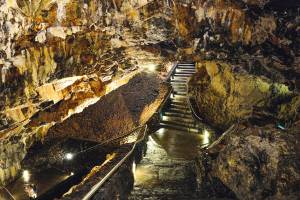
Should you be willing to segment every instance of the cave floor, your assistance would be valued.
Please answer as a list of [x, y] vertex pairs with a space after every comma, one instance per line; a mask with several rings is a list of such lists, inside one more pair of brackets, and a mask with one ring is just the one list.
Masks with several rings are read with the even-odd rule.
[[193, 117], [187, 101], [187, 88], [186, 83], [195, 71], [195, 66], [192, 64], [179, 64], [171, 78], [171, 82], [173, 89], [172, 94], [163, 108], [159, 129], [154, 133], [150, 135], [147, 144], [147, 151], [145, 156], [137, 166], [134, 173], [135, 183], [134, 188], [129, 198], [130, 200], [151, 199], [174, 199], [187, 200], [199, 199], [199, 194], [197, 188], [197, 183], [195, 159], [198, 155], [198, 151], [204, 146], [209, 144], [214, 135], [212, 130], [203, 124], [196, 122]]
[[193, 199], [197, 199], [195, 165], [193, 160], [182, 159], [178, 159], [170, 157], [166, 151], [162, 147], [156, 143], [150, 135], [147, 145], [147, 152], [141, 163], [137, 167], [134, 174], [135, 182], [134, 189], [128, 199], [132, 200], [149, 199]]

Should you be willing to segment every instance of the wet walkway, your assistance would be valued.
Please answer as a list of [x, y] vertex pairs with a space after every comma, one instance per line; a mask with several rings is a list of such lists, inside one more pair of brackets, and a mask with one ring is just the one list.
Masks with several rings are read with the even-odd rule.
[[156, 199], [165, 200], [188, 200], [199, 199], [197, 190], [196, 169], [194, 160], [197, 156], [200, 149], [204, 146], [208, 145], [213, 136], [212, 131], [203, 124], [195, 121], [187, 101], [187, 88], [186, 84], [189, 78], [195, 71], [195, 66], [192, 64], [179, 64], [176, 68], [170, 80], [174, 90], [167, 104], [164, 106], [159, 129], [149, 137], [147, 144], [147, 150], [146, 155], [141, 162], [136, 168], [135, 173], [135, 186], [129, 198], [131, 200], [152, 200]]

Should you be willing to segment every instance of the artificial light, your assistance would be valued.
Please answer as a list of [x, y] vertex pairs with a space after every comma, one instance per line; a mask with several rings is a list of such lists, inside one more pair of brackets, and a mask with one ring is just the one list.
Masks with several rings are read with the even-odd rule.
[[29, 182], [30, 178], [30, 174], [28, 170], [24, 170], [22, 174], [22, 175], [24, 182]]
[[72, 160], [74, 156], [72, 153], [67, 153], [65, 156], [66, 159], [68, 160]]

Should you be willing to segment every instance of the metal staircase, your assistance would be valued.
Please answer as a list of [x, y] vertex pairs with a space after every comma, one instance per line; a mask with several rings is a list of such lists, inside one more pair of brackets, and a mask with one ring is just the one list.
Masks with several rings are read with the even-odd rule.
[[199, 199], [196, 180], [194, 159], [186, 156], [192, 154], [199, 147], [192, 143], [199, 137], [199, 131], [198, 126], [189, 107], [187, 91], [187, 81], [195, 72], [195, 67], [193, 63], [184, 63], [174, 66], [167, 80], [171, 84], [173, 88], [172, 92], [160, 111], [160, 121], [159, 128], [156, 132], [151, 134], [147, 143], [147, 151], [145, 156], [137, 167], [137, 171], [135, 177], [135, 186], [128, 200], [139, 200], [144, 199], [153, 200], [157, 200], [161, 199], [170, 200], [176, 199], [181, 200], [194, 200]]
[[182, 63], [177, 65], [170, 77], [170, 82], [173, 88], [173, 91], [170, 98], [169, 98], [168, 102], [164, 107], [162, 111], [160, 124], [161, 128], [173, 129], [186, 132], [193, 133], [199, 133], [198, 128], [188, 104], [187, 87], [187, 82], [190, 77], [195, 73], [195, 63]]

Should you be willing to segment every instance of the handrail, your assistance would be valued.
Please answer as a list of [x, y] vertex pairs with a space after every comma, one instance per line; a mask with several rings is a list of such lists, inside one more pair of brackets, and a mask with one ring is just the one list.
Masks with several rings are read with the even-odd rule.
[[[171, 95], [174, 90], [172, 86], [170, 86], [170, 89], [166, 97], [157, 110], [156, 114], [157, 113], [160, 113], [165, 104]], [[179, 63], [175, 62], [170, 70], [168, 74], [163, 82], [169, 84], [170, 84], [169, 79], [170, 81], [170, 78], [174, 72], [178, 64]]]
[[[134, 132], [135, 131], [140, 128], [145, 127], [143, 134], [143, 136], [135, 142], [132, 148], [120, 162], [114, 166], [112, 170], [102, 179], [96, 184], [92, 187], [90, 191], [84, 196], [82, 200], [89, 200], [96, 192], [119, 168], [129, 157], [134, 151], [136, 147], [137, 144], [144, 140], [146, 133], [146, 132], [148, 128], [147, 124], [144, 126], [140, 126], [135, 129], [128, 134], [127, 135], [127, 136]], [[170, 77], [171, 77], [174, 72], [176, 67], [177, 67], [177, 63], [176, 61], [166, 77], [165, 82], [169, 82]], [[170, 96], [173, 90], [172, 88], [168, 94], [168, 97]], [[167, 98], [166, 98], [163, 103], [164, 105], [168, 98]], [[162, 105], [159, 109], [159, 112], [162, 108]]]
[[178, 64], [176, 61], [173, 66], [170, 70], [168, 74], [169, 75], [167, 75], [165, 80], [166, 80], [167, 83], [174, 72]]
[[[215, 145], [221, 141], [226, 135], [237, 127], [236, 124], [234, 124], [231, 126], [224, 132], [222, 134], [218, 139], [208, 146], [205, 148], [208, 150], [212, 149]], [[187, 99], [187, 102], [192, 112], [193, 116], [194, 117], [201, 122], [203, 122], [203, 118], [199, 117], [199, 114], [198, 116], [197, 112], [193, 106], [191, 102], [191, 98], [189, 96]], [[186, 85], [187, 89], [187, 91], [189, 91], [189, 87], [187, 83]]]
[[160, 113], [162, 110], [166, 102], [167, 102], [171, 95], [173, 91], [174, 91], [172, 87], [170, 87], [170, 89], [166, 97], [161, 104], [157, 110], [156, 113]]
[[203, 118], [201, 116], [200, 118], [198, 114], [197, 113], [197, 112], [193, 106], [191, 102], [191, 100], [189, 96], [187, 99], [187, 102], [193, 114], [193, 116], [197, 118], [197, 120], [198, 120], [202, 122], [203, 122]]
[[4, 191], [5, 189], [6, 195], [9, 195], [9, 197], [11, 200], [15, 200], [14, 196], [11, 194], [9, 190], [5, 187], [0, 187], [0, 190], [2, 188]]
[[[196, 117], [196, 119], [202, 122], [203, 120], [203, 118], [202, 118], [198, 115], [196, 111], [192, 105], [190, 97], [187, 95], [187, 102], [191, 110], [194, 117]], [[186, 82], [187, 94], [189, 90], [189, 86]]]
[[187, 100], [187, 102], [192, 112], [193, 116], [197, 118], [197, 120], [201, 121], [202, 123], [203, 119], [203, 118], [200, 117], [197, 113], [192, 105], [190, 97], [188, 97]]
[[[138, 139], [134, 144], [132, 148], [124, 158], [116, 165], [113, 168], [107, 175], [91, 188], [91, 190], [84, 196], [82, 200], [89, 200], [104, 183], [116, 172], [119, 168], [129, 157], [134, 151], [136, 147], [137, 144], [144, 140], [146, 133], [146, 132], [148, 128], [147, 123], [145, 126], [141, 126], [137, 128], [145, 127], [142, 138]], [[134, 132], [133, 130], [131, 133]]]

